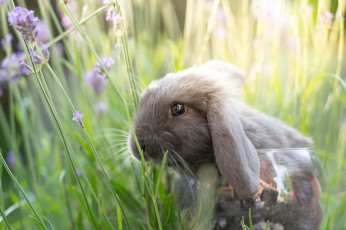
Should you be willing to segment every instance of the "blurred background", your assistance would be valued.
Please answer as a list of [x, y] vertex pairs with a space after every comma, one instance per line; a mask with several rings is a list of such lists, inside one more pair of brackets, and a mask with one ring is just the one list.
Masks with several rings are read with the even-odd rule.
[[[127, 149], [127, 135], [132, 116], [136, 109], [136, 99], [146, 85], [170, 72], [178, 71], [204, 62], [210, 59], [219, 59], [235, 64], [246, 71], [247, 77], [242, 97], [247, 103], [260, 111], [279, 118], [304, 134], [313, 138], [315, 152], [320, 161], [323, 176], [321, 206], [325, 214], [322, 229], [346, 229], [346, 107], [345, 14], [346, 0], [252, 0], [235, 1], [227, 0], [132, 0], [107, 1], [81, 0], [48, 1], [0, 0], [0, 37], [1, 41], [0, 60], [0, 147], [2, 156], [24, 192], [22, 192], [4, 166], [0, 166], [0, 206], [2, 214], [0, 218], [0, 229], [9, 228], [5, 221], [14, 229], [34, 229], [36, 215], [26, 199], [32, 204], [48, 229], [89, 229], [97, 227], [103, 229], [121, 228], [138, 229], [190, 229], [181, 225], [186, 219], [174, 205], [175, 194], [173, 185], [174, 175], [169, 169], [165, 170], [160, 185], [158, 181], [159, 170], [152, 165], [143, 173], [140, 163], [133, 159]], [[49, 45], [50, 57], [48, 64], [43, 64], [41, 74], [27, 76], [27, 71], [20, 64], [22, 60], [29, 62], [28, 52], [21, 36], [16, 29], [8, 24], [8, 13], [15, 6], [21, 6], [34, 11], [40, 22], [36, 24], [38, 49], [43, 44]], [[144, 182], [147, 178], [152, 179], [154, 184], [158, 184], [158, 194], [152, 202]], [[83, 126], [72, 120], [75, 109], [83, 114]], [[103, 63], [108, 71], [100, 70], [98, 63]], [[158, 225], [159, 215], [163, 225]]]

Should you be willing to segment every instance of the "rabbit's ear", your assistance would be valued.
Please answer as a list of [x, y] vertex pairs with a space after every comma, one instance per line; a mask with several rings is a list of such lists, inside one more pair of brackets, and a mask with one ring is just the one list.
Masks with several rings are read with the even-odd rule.
[[237, 90], [238, 91], [233, 94], [239, 95], [245, 82], [246, 76], [245, 72], [241, 69], [234, 65], [229, 63], [217, 60], [211, 60], [206, 62], [202, 65], [202, 67], [207, 68], [211, 70], [219, 75], [223, 75], [227, 77], [234, 87], [232, 88]]
[[235, 110], [232, 105], [232, 101], [225, 99], [221, 104], [214, 101], [208, 101], [207, 118], [212, 139], [214, 152], [216, 163], [221, 173], [230, 185], [234, 188], [236, 192], [242, 195], [252, 195], [258, 191], [259, 187], [259, 177], [260, 165], [258, 156], [254, 146], [253, 145], [245, 134], [241, 123]]

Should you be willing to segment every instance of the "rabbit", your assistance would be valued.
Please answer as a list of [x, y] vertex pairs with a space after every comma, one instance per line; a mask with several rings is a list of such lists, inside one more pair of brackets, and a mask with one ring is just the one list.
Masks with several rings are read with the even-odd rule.
[[[169, 73], [164, 77], [151, 83], [142, 94], [140, 104], [133, 120], [133, 130], [128, 133], [128, 147], [133, 156], [137, 159], [141, 158], [138, 147], [143, 151], [143, 156], [146, 161], [160, 162], [166, 150], [168, 150], [167, 164], [175, 168], [178, 172], [196, 175], [199, 169], [205, 165], [215, 165], [220, 175], [234, 190], [241, 197], [251, 197], [258, 192], [260, 181], [260, 173], [261, 163], [256, 149], [295, 148], [306, 148], [311, 147], [313, 143], [310, 137], [306, 137], [293, 128], [288, 126], [278, 119], [259, 112], [244, 103], [239, 99], [246, 76], [243, 70], [231, 64], [217, 60], [211, 60], [199, 66], [195, 66], [176, 73]], [[134, 134], [138, 140], [137, 144]]]

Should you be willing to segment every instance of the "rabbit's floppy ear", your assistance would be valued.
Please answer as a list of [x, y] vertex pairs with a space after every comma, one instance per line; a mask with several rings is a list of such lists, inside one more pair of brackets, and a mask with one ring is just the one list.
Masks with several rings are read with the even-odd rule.
[[236, 192], [242, 195], [252, 195], [258, 191], [259, 187], [259, 177], [260, 165], [258, 156], [255, 148], [246, 135], [244, 131], [236, 110], [234, 109], [237, 105], [236, 101], [225, 98], [217, 97], [217, 100], [209, 100], [207, 112], [207, 118], [212, 139], [214, 152], [216, 163], [221, 173], [230, 185], [234, 188]]
[[246, 77], [246, 75], [244, 71], [236, 66], [232, 64], [218, 60], [212, 60], [205, 62], [201, 67], [207, 68], [211, 70], [215, 73], [218, 74], [225, 75], [232, 81], [233, 89], [233, 90], [237, 90], [233, 93], [238, 96], [240, 94], [244, 84]]

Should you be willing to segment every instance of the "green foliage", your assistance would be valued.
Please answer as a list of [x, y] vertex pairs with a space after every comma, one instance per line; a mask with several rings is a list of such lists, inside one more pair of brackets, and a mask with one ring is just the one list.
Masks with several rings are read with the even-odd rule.
[[[321, 162], [323, 176], [321, 205], [325, 214], [321, 229], [343, 229], [346, 225], [346, 181], [344, 176], [346, 172], [346, 102], [344, 30], [344, 18], [346, 1], [313, 1], [310, 8], [307, 1], [279, 1], [275, 4], [256, 8], [256, 1], [221, 1], [187, 0], [186, 13], [178, 10], [185, 7], [180, 1], [164, 0], [120, 0], [103, 5], [98, 1], [89, 0], [81, 1], [15, 1], [9, 0], [5, 6], [0, 4], [0, 38], [4, 38], [10, 32], [15, 37], [10, 46], [0, 53], [0, 58], [10, 57], [17, 49], [17, 41], [23, 46], [27, 64], [36, 69], [36, 73], [30, 76], [20, 76], [17, 82], [11, 81], [6, 85], [0, 82], [3, 95], [0, 99], [0, 229], [196, 229], [203, 218], [198, 216], [191, 224], [190, 211], [177, 209], [173, 182], [174, 174], [165, 169], [167, 152], [161, 165], [157, 166], [133, 159], [127, 149], [127, 134], [132, 131], [131, 120], [136, 109], [142, 88], [166, 73], [180, 70], [210, 59], [223, 59], [244, 68], [248, 76], [244, 89], [243, 97], [251, 105], [261, 111], [279, 118], [314, 139], [316, 153]], [[35, 15], [47, 23], [51, 37], [44, 43], [50, 45], [51, 57], [49, 63], [37, 69], [19, 32], [13, 27], [9, 27], [6, 14], [18, 5], [35, 10]], [[112, 57], [116, 64], [109, 70], [101, 66], [109, 83], [103, 92], [95, 93], [85, 82], [85, 76], [103, 57]], [[118, 13], [124, 17], [122, 34], [118, 33], [113, 24], [105, 21], [104, 12], [116, 6]], [[73, 113], [77, 110], [84, 114], [82, 125], [72, 120]], [[323, 17], [329, 8], [335, 16], [330, 22]], [[10, 165], [7, 158], [11, 150], [15, 157], [15, 166]], [[62, 20], [71, 21], [69, 29], [63, 26]], [[107, 106], [105, 111], [96, 108], [102, 102]], [[249, 229], [242, 221], [243, 229]]]

